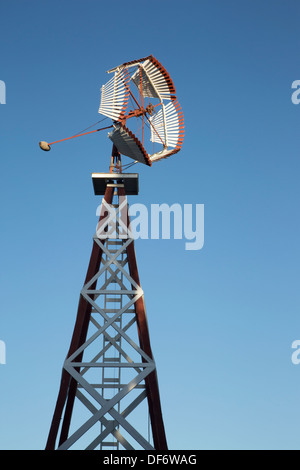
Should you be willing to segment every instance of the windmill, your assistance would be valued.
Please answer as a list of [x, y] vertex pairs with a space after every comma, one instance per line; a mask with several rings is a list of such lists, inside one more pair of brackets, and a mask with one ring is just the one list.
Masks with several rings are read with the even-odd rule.
[[[101, 89], [100, 113], [112, 121], [111, 125], [91, 130], [87, 129], [70, 137], [49, 143], [41, 141], [39, 146], [48, 152], [55, 143], [111, 128], [108, 136], [113, 145], [108, 173], [92, 173], [94, 195], [103, 195], [99, 222], [93, 240], [93, 247], [84, 285], [80, 293], [77, 316], [70, 346], [63, 367], [59, 391], [47, 442], [46, 449], [71, 449], [129, 450], [136, 449], [153, 450], [167, 450], [167, 442], [162, 413], [156, 367], [151, 347], [144, 297], [139, 278], [133, 236], [130, 229], [127, 196], [138, 194], [139, 188], [138, 174], [125, 172], [132, 166], [139, 163], [149, 166], [180, 151], [184, 135], [183, 113], [177, 100], [174, 84], [166, 69], [152, 55], [140, 59], [124, 63], [108, 71], [113, 76]], [[148, 419], [140, 423], [135, 413], [142, 408], [148, 412]], [[131, 161], [123, 166], [121, 162], [121, 155], [129, 157]], [[75, 413], [75, 407], [81, 410]]]

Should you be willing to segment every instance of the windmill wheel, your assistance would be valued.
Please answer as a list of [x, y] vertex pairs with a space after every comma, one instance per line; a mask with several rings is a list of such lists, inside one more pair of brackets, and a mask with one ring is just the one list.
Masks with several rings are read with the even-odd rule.
[[151, 166], [153, 162], [166, 158], [178, 152], [182, 146], [184, 135], [184, 122], [182, 110], [177, 100], [175, 88], [172, 79], [164, 67], [152, 55], [145, 58], [125, 63], [108, 71], [115, 74], [101, 89], [101, 99], [99, 112], [113, 120], [113, 131], [107, 134], [121, 154], [129, 157], [138, 162]]

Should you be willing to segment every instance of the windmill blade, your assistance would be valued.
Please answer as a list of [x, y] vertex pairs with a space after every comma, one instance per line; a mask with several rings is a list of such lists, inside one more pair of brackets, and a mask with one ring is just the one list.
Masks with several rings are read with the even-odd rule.
[[161, 97], [150, 79], [144, 68], [141, 65], [131, 77], [131, 81], [135, 84], [141, 94], [141, 90], [142, 90], [142, 94], [145, 99], [145, 97], [152, 98], [156, 98], [162, 101]]
[[183, 142], [184, 134], [184, 122], [183, 113], [179, 104], [177, 100], [171, 102], [166, 105], [162, 104], [162, 107], [157, 114], [153, 115], [149, 119], [151, 123], [151, 141], [159, 143], [162, 139], [164, 142], [166, 147], [181, 148]]
[[182, 147], [178, 147], [172, 150], [168, 149], [163, 149], [162, 151], [154, 153], [155, 154], [149, 155], [149, 157], [151, 162], [155, 162], [168, 158], [173, 155], [179, 152], [181, 148]]
[[[140, 66], [136, 71], [131, 78], [131, 81], [136, 85], [141, 93], [141, 80], [142, 82], [142, 92], [144, 97], [153, 98], [159, 98], [161, 101], [165, 99], [170, 100], [176, 100], [176, 91], [172, 80], [169, 74], [165, 68], [161, 65], [159, 61], [152, 56], [149, 56]], [[140, 67], [141, 69], [142, 76], [140, 79]]]
[[107, 135], [112, 141], [115, 145], [120, 153], [129, 157], [141, 163], [151, 166], [152, 164], [150, 158], [147, 153], [142, 144], [136, 137], [125, 125], [119, 124], [114, 124], [114, 130]]
[[99, 110], [98, 112], [116, 121], [121, 121], [124, 117], [125, 111], [127, 107], [129, 98], [129, 91], [128, 87], [129, 79], [129, 75], [128, 70], [125, 68], [115, 72], [114, 76], [101, 88], [101, 100]]

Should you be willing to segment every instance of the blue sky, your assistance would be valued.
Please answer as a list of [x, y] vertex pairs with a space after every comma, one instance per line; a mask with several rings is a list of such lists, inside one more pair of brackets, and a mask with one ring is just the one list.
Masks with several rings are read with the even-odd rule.
[[300, 449], [298, 427], [299, 419], [300, 368], [291, 363], [291, 342], [300, 338], [299, 237], [300, 107], [291, 103], [292, 81], [300, 79], [299, 56], [299, 1], [165, 0], [115, 2], [55, 0], [29, 1], [2, 0], [0, 24], [0, 79], [7, 84], [7, 104], [0, 105], [1, 289], [0, 340], [6, 341], [7, 365], [0, 365], [0, 449], [44, 449], [58, 390], [62, 364], [68, 349], [75, 320], [78, 299], [87, 268], [96, 221], [96, 208], [100, 202], [93, 193], [90, 173], [107, 171], [112, 143], [102, 133], [59, 144], [49, 153], [42, 153], [37, 145], [40, 140], [52, 141], [72, 135], [97, 121], [101, 86], [108, 78], [105, 71], [123, 62], [153, 54], [167, 69], [173, 78], [185, 118], [185, 141], [181, 152], [167, 161], [149, 168], [140, 166], [140, 195], [129, 203], [205, 204], [205, 245], [201, 251], [186, 251], [182, 240], [139, 240], [136, 245], [140, 276], [145, 295], [153, 351], [156, 360], [167, 436], [170, 449]]

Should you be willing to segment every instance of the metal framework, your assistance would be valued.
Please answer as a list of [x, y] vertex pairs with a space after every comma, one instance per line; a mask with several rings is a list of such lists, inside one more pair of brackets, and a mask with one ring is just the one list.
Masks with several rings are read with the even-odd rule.
[[[105, 192], [98, 227], [93, 239], [93, 248], [85, 282], [81, 291], [76, 322], [70, 348], [63, 366], [60, 388], [46, 447], [47, 450], [98, 449], [130, 450], [134, 449], [157, 450], [167, 450], [167, 444], [161, 408], [156, 368], [151, 349], [143, 291], [140, 284], [135, 254], [134, 241], [131, 233], [125, 189], [128, 185], [129, 175], [115, 174], [93, 174], [95, 194], [101, 194], [105, 186]], [[142, 421], [136, 411], [147, 413]], [[131, 178], [136, 189], [136, 173]]]

